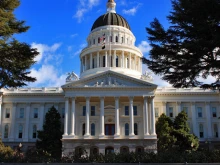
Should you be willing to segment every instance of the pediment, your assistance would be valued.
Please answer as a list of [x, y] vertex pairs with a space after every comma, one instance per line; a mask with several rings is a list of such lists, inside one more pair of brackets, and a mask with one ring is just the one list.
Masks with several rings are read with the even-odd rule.
[[155, 88], [158, 86], [154, 84], [146, 81], [128, 76], [115, 72], [111, 71], [108, 71], [103, 73], [97, 74], [96, 75], [81, 79], [80, 80], [68, 83], [62, 86], [62, 88], [75, 88], [79, 87], [80, 88], [84, 87], [86, 88], [90, 87], [95, 88], [116, 87], [146, 87]]

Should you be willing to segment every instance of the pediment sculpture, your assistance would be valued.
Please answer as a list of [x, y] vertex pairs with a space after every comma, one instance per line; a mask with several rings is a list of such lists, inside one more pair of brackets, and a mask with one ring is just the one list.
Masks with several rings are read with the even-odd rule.
[[150, 72], [146, 70], [145, 73], [141, 76], [141, 80], [142, 79], [149, 82], [153, 82], [152, 72]]
[[78, 75], [73, 72], [66, 74], [68, 75], [66, 79], [66, 82], [76, 81], [80, 79], [79, 78]]

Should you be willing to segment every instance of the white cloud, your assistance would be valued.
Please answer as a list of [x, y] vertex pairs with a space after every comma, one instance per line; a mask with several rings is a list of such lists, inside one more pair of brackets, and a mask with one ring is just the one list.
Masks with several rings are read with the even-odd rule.
[[82, 23], [83, 18], [86, 12], [87, 13], [89, 11], [95, 6], [99, 5], [100, 1], [101, 0], [80, 0], [80, 4], [77, 11], [76, 12], [73, 17], [77, 19], [78, 19], [79, 24], [81, 21]]
[[204, 84], [208, 84], [215, 83], [216, 82], [216, 78], [210, 75], [205, 79], [201, 77], [200, 76], [197, 80], [204, 83]]
[[141, 43], [137, 46], [141, 51], [143, 54], [146, 53], [148, 53], [151, 49], [151, 48], [148, 42], [146, 41], [141, 41]]
[[139, 4], [130, 9], [126, 9], [128, 10], [124, 9], [122, 10], [123, 14], [132, 15], [133, 17], [136, 13], [138, 9], [141, 5], [142, 4]]
[[50, 46], [43, 44], [33, 42], [31, 45], [32, 48], [36, 48], [39, 53], [39, 54], [35, 59], [35, 60], [37, 63], [41, 62], [41, 60], [45, 57], [43, 57], [46, 52], [55, 52], [61, 45], [61, 43], [56, 43], [51, 46]]
[[73, 38], [79, 35], [76, 33], [74, 34], [73, 34], [69, 37]]
[[82, 44], [78, 47], [80, 47], [74, 54], [75, 57], [77, 55], [80, 54], [80, 52], [81, 52], [83, 48], [85, 48], [87, 44], [85, 43]]
[[57, 71], [53, 65], [43, 65], [38, 69], [34, 69], [36, 68], [31, 69], [31, 71], [30, 76], [35, 77], [36, 77], [37, 81], [28, 85], [36, 87], [39, 86], [47, 86], [58, 87], [64, 84], [65, 84], [65, 80], [66, 76], [65, 74], [59, 76], [58, 69]]

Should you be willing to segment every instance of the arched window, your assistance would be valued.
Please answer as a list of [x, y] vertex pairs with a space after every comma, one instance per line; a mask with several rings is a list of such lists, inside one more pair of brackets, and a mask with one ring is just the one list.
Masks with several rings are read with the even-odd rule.
[[140, 146], [139, 146], [137, 147], [136, 148], [136, 153], [143, 153], [144, 151], [144, 147]]
[[116, 56], [116, 67], [118, 67], [118, 56]]
[[8, 123], [6, 126], [5, 124], [4, 134], [4, 138], [8, 138], [9, 128]]
[[137, 135], [138, 135], [138, 124], [136, 123], [134, 123], [134, 134]]
[[98, 147], [94, 146], [95, 147], [91, 147], [90, 150], [90, 154], [92, 155], [96, 155], [100, 152], [99, 151]]
[[125, 125], [125, 136], [128, 136], [129, 134], [129, 124], [127, 122]]
[[115, 39], [116, 42], [118, 42], [118, 36], [116, 36]]
[[128, 153], [129, 152], [129, 148], [127, 146], [123, 146], [121, 147], [120, 148], [120, 153]]
[[106, 147], [105, 150], [105, 154], [109, 154], [114, 153], [114, 148], [112, 147]]
[[93, 122], [91, 125], [91, 136], [95, 136], [95, 124]]
[[82, 135], [86, 134], [85, 133], [85, 123], [83, 123], [82, 128]]
[[199, 134], [200, 138], [203, 138], [204, 136], [203, 125], [201, 123], [199, 126]]
[[37, 137], [37, 126], [35, 125], [33, 125], [33, 133], [32, 137], [35, 138]]
[[23, 126], [21, 125], [19, 125], [18, 136], [18, 138], [22, 138], [23, 130]]
[[217, 124], [214, 124], [214, 137], [218, 138], [218, 128]]

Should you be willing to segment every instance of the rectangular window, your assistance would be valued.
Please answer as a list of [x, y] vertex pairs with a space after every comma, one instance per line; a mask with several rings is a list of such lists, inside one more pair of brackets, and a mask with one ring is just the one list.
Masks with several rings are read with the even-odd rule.
[[157, 108], [155, 108], [155, 117], [159, 117], [159, 109]]
[[91, 116], [95, 116], [95, 106], [91, 106]]
[[136, 116], [137, 116], [137, 106], [133, 106], [133, 115]]
[[129, 106], [125, 106], [125, 116], [129, 116]]
[[183, 111], [188, 115], [188, 107], [183, 107]]
[[216, 107], [212, 107], [212, 117], [217, 117], [217, 114]]
[[5, 118], [10, 118], [10, 109], [8, 108], [6, 108]]
[[169, 117], [173, 117], [173, 107], [169, 107]]
[[24, 108], [20, 108], [19, 118], [24, 118]]
[[198, 117], [202, 117], [202, 107], [197, 107]]
[[34, 108], [34, 118], [38, 118], [38, 108]]
[[62, 108], [62, 118], [65, 118], [65, 108]]
[[86, 116], [86, 106], [83, 106], [83, 114], [81, 115]]

